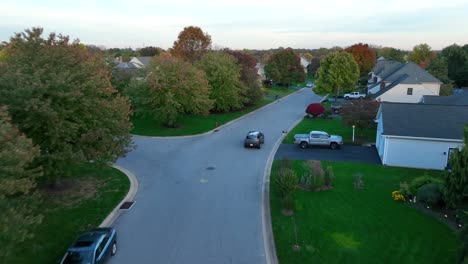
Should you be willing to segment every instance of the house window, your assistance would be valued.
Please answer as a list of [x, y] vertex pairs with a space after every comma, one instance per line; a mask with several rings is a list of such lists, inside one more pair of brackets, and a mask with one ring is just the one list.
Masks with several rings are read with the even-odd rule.
[[380, 84], [380, 89], [386, 88], [385, 87], [385, 83], [382, 81]]
[[413, 88], [407, 88], [407, 95], [412, 95], [413, 93]]
[[373, 80], [374, 83], [377, 83], [378, 79], [377, 81], [377, 77], [374, 77]]

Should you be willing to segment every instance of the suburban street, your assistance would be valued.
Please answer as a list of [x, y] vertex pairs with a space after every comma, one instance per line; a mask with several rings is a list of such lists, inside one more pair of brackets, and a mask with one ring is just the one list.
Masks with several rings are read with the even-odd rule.
[[[221, 127], [219, 131], [199, 136], [171, 138], [156, 138], [133, 136], [137, 148], [116, 163], [135, 174], [140, 184], [134, 206], [128, 211], [122, 214], [114, 223], [118, 233], [118, 253], [109, 263], [237, 263], [266, 263], [262, 225], [262, 189], [265, 166], [271, 151], [284, 130], [289, 129], [293, 124], [304, 116], [304, 110], [309, 103], [317, 102], [321, 99], [309, 89], [302, 89], [228, 125]], [[244, 149], [243, 140], [248, 130], [261, 130], [265, 135], [265, 143], [261, 149]]]

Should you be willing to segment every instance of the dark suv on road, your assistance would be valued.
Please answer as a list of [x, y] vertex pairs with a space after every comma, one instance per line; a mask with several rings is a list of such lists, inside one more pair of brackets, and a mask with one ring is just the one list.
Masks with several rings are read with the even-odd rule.
[[74, 242], [60, 262], [60, 264], [102, 264], [107, 262], [111, 256], [115, 255], [117, 250], [117, 245], [116, 232], [114, 228], [95, 228], [83, 234]]
[[265, 143], [264, 142], [264, 134], [258, 131], [249, 131], [244, 141], [244, 147], [255, 147], [259, 149], [261, 148], [261, 144]]

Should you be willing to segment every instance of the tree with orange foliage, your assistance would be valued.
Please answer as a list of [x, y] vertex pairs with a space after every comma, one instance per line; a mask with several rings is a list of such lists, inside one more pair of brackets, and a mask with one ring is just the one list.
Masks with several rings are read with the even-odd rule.
[[171, 52], [173, 56], [181, 58], [192, 63], [199, 60], [207, 51], [211, 49], [211, 37], [209, 34], [205, 33], [198, 27], [192, 26], [183, 28], [185, 29], [179, 33], [178, 40], [174, 42]]
[[376, 52], [369, 48], [368, 44], [365, 44], [359, 43], [354, 45], [353, 45], [345, 49], [346, 52], [350, 53], [358, 64], [361, 77], [367, 75], [370, 71], [375, 63], [376, 59]]

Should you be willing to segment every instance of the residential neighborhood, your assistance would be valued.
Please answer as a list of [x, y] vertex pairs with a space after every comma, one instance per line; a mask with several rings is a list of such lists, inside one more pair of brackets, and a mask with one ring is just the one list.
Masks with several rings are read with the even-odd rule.
[[[409, 5], [404, 10], [391, 1], [385, 10], [367, 9], [367, 3], [358, 2], [359, 9], [316, 4], [312, 13], [305, 2], [296, 1], [292, 17], [285, 8], [253, 4], [240, 10], [237, 3], [185, 3], [183, 9], [173, 3], [160, 4], [138, 0], [133, 3], [89, 3], [85, 10], [82, 3], [12, 3], [7, 6], [10, 22], [0, 18], [0, 222], [0, 263], [109, 263], [249, 263], [262, 264], [291, 263], [468, 263], [468, 44], [462, 24], [445, 14], [468, 10], [467, 3], [430, 3], [426, 9]], [[430, 28], [409, 27], [401, 34], [402, 13], [416, 16], [425, 12]], [[338, 13], [343, 16], [352, 10], [356, 15], [335, 25]], [[266, 10], [276, 16], [258, 21], [258, 15]], [[445, 17], [446, 24], [430, 24], [439, 17]], [[137, 8], [138, 16], [129, 15], [130, 7]], [[373, 18], [373, 27], [359, 21]], [[438, 28], [446, 28], [443, 40]], [[378, 26], [386, 21], [390, 30]], [[23, 20], [27, 10], [32, 20]], [[37, 17], [32, 7], [44, 15]], [[235, 18], [227, 10], [239, 12]], [[431, 8], [443, 13], [435, 16]]]

